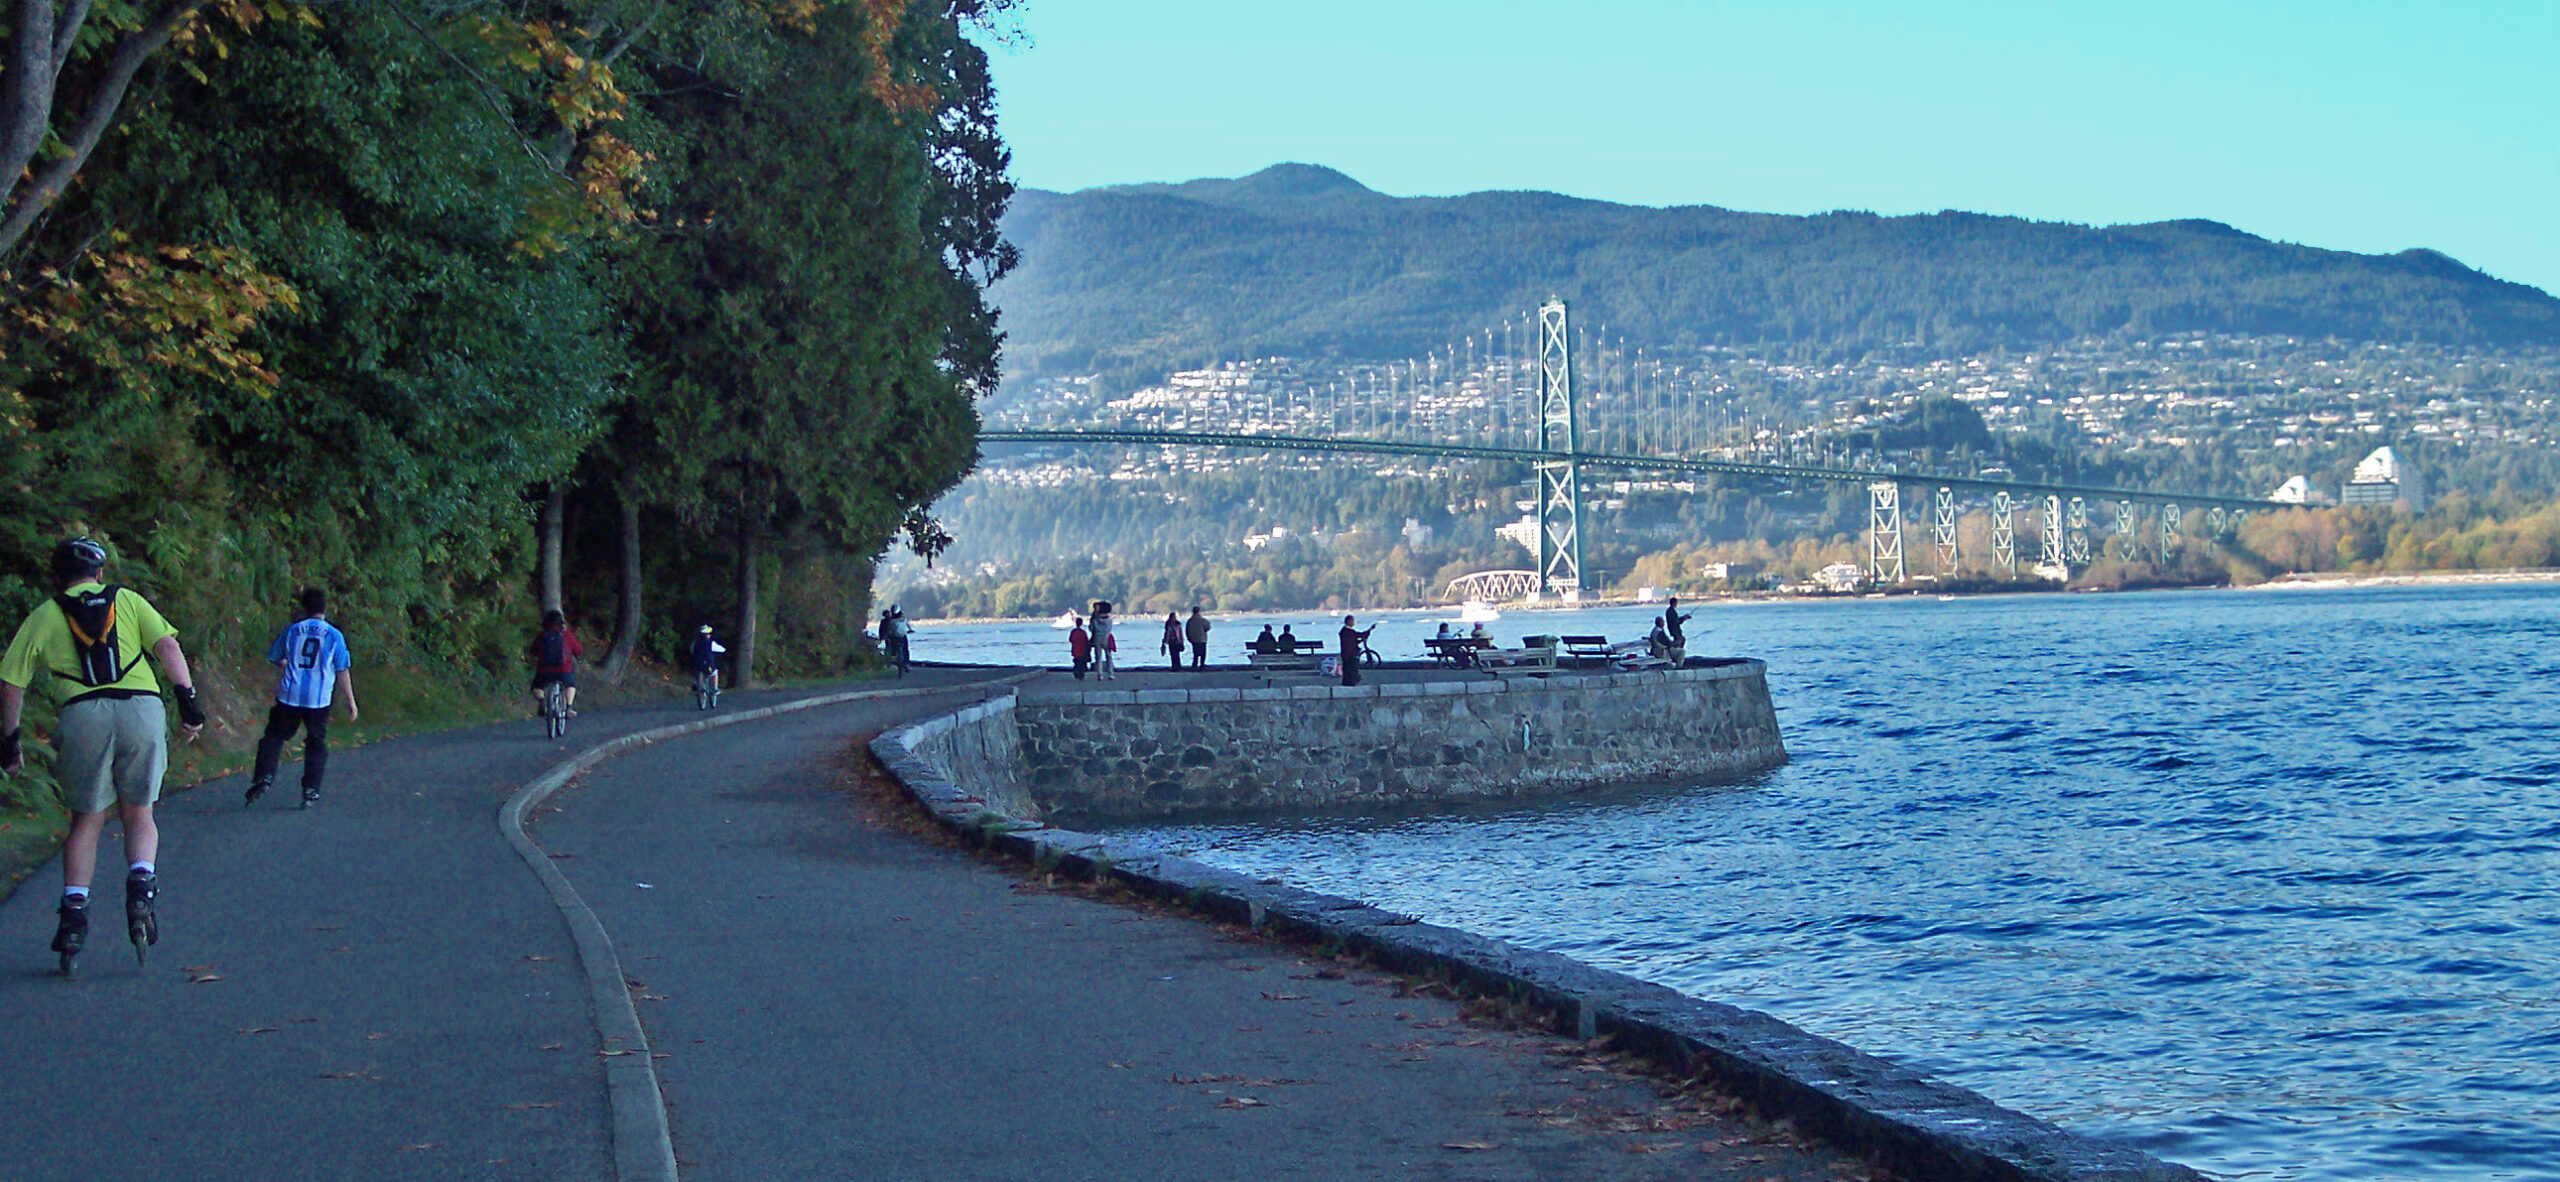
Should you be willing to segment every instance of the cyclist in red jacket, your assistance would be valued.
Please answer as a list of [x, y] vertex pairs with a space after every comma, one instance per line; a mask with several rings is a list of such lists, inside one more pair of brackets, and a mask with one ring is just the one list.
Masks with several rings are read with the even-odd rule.
[[[554, 683], [563, 686], [563, 709], [574, 706], [576, 694], [575, 662], [583, 653], [583, 646], [568, 627], [561, 612], [553, 610], [545, 613], [541, 630], [527, 648], [535, 668], [530, 688], [539, 713], [543, 689]], [[567, 713], [574, 717], [575, 709], [568, 709]]]

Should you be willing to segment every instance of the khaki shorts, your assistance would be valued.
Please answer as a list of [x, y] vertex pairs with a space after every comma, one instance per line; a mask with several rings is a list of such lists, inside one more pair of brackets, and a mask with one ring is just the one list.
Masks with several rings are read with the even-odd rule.
[[70, 810], [80, 814], [102, 812], [117, 803], [146, 806], [156, 803], [167, 767], [167, 720], [162, 700], [154, 696], [126, 698], [92, 698], [72, 703], [61, 710], [57, 724], [55, 772]]

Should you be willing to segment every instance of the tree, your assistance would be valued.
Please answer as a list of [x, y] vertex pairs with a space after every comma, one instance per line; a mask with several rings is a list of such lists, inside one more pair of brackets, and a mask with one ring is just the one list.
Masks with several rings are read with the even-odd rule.
[[981, 289], [1013, 261], [995, 226], [1008, 194], [983, 55], [960, 32], [981, 6], [966, 1], [935, 6], [873, 3], [819, 9], [803, 28], [778, 29], [772, 57], [752, 86], [698, 86], [652, 109], [675, 151], [659, 234], [628, 251], [625, 268], [642, 367], [636, 385], [663, 452], [674, 459], [669, 499], [698, 522], [733, 541], [739, 684], [751, 684], [758, 664], [763, 572], [774, 540], [807, 538], [849, 554], [877, 555], [901, 528], [930, 550], [939, 531], [919, 511], [974, 463], [974, 396], [993, 387], [999, 338]]

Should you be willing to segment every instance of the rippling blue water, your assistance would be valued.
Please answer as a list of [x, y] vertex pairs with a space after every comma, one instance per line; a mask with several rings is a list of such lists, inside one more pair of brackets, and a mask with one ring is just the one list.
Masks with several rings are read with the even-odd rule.
[[[2115, 1136], [2223, 1176], [2299, 1179], [2560, 1178], [2560, 799], [2560, 587], [2510, 586], [2378, 590], [2217, 592], [1759, 605], [1702, 611], [1691, 652], [1763, 656], [1793, 763], [1742, 784], [1628, 791], [1525, 806], [1189, 825], [1140, 832], [1161, 847], [1562, 953], [1778, 1016], [2088, 1133]], [[1637, 635], [1637, 611], [1582, 612], [1574, 627]]]

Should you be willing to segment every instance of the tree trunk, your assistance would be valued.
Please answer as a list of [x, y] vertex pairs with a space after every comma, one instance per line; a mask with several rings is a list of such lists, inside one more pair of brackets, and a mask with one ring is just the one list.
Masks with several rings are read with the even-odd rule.
[[621, 571], [620, 582], [621, 597], [619, 625], [612, 647], [599, 670], [608, 682], [618, 682], [627, 671], [635, 656], [643, 619], [643, 592], [641, 558], [640, 504], [627, 483], [616, 492], [620, 515]]
[[738, 546], [738, 620], [735, 632], [737, 656], [734, 683], [737, 689], [751, 688], [754, 683], [754, 667], [757, 645], [757, 602], [760, 523], [750, 508], [751, 498], [741, 498]]
[[562, 610], [562, 542], [565, 512], [565, 488], [560, 482], [553, 482], [548, 489], [541, 513], [539, 548], [539, 573], [541, 608], [546, 612]]

